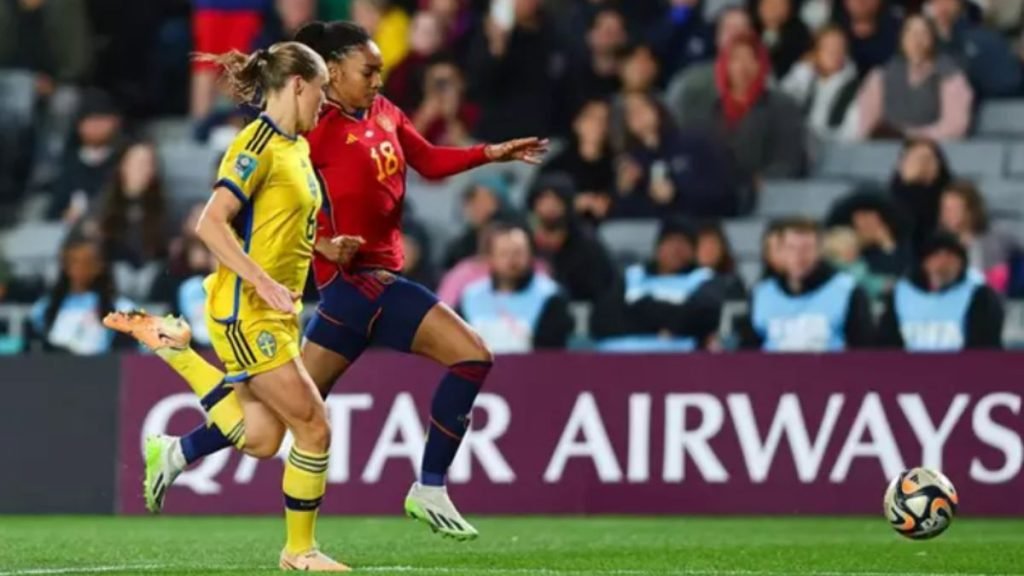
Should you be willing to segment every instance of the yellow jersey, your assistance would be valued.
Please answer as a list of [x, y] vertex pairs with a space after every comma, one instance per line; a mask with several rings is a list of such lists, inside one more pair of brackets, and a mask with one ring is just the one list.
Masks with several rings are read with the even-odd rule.
[[[309, 159], [309, 144], [304, 138], [284, 133], [264, 114], [240, 132], [221, 161], [215, 186], [227, 188], [240, 200], [243, 206], [233, 224], [243, 250], [273, 279], [292, 291], [302, 293], [310, 267], [316, 230], [317, 218], [322, 202], [321, 190]], [[204, 282], [207, 294], [207, 314], [216, 322], [229, 325], [241, 318], [273, 319], [295, 317], [274, 310], [261, 299], [253, 287], [226, 266], [220, 265]], [[297, 303], [294, 314], [301, 312], [301, 303]]]

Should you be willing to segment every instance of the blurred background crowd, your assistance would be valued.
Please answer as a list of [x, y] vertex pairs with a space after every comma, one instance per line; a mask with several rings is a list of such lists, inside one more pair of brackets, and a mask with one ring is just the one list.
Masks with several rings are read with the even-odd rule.
[[[218, 91], [215, 69], [189, 61], [190, 52], [249, 51], [286, 38], [313, 19], [351, 19], [369, 29], [385, 56], [385, 92], [436, 145], [458, 146], [530, 135], [551, 136], [556, 146], [543, 167], [489, 166], [449, 180], [431, 182], [411, 172], [404, 228], [408, 276], [437, 290], [444, 301], [461, 310], [499, 353], [564, 347], [618, 351], [762, 348], [810, 352], [875, 347], [938, 351], [1018, 345], [1024, 322], [1014, 299], [1024, 295], [1024, 60], [1024, 0], [6, 0], [0, 0], [0, 283], [0, 353], [43, 349], [91, 355], [126, 346], [99, 325], [102, 310], [139, 305], [186, 316], [204, 344], [202, 278], [216, 263], [192, 231], [224, 148], [255, 111], [228, 103]], [[530, 301], [496, 314], [477, 313], [482, 278], [495, 278], [489, 289]]]

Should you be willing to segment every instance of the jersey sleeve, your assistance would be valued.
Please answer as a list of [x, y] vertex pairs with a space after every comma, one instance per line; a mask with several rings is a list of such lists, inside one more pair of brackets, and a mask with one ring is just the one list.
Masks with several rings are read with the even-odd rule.
[[226, 152], [219, 167], [216, 182], [213, 188], [222, 187], [228, 188], [243, 204], [249, 203], [255, 193], [265, 182], [270, 171], [272, 155], [266, 146], [265, 138], [261, 138], [261, 129], [254, 132], [245, 131], [239, 135]]
[[392, 107], [394, 115], [398, 116], [398, 136], [409, 165], [426, 178], [431, 179], [445, 178], [477, 167], [489, 162], [485, 150], [486, 146], [482, 144], [466, 148], [434, 146], [419, 133], [409, 118], [398, 107]]

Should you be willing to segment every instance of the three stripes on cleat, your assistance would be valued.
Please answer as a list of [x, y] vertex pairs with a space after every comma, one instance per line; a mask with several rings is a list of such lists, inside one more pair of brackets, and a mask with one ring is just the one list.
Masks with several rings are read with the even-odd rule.
[[455, 520], [450, 519], [443, 515], [428, 509], [426, 511], [434, 525], [438, 526], [442, 526], [448, 529], [464, 532], [465, 528]]

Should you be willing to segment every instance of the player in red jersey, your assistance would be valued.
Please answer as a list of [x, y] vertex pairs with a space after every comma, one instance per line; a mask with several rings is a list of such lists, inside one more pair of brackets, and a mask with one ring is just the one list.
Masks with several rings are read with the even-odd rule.
[[[308, 328], [302, 351], [303, 363], [324, 396], [342, 374], [372, 344], [427, 357], [449, 368], [435, 392], [419, 481], [414, 483], [405, 501], [406, 512], [441, 534], [463, 540], [475, 538], [477, 533], [452, 504], [445, 487], [445, 475], [469, 426], [469, 414], [494, 358], [477, 334], [429, 290], [400, 276], [403, 260], [401, 225], [407, 165], [432, 179], [452, 175], [489, 162], [518, 160], [537, 164], [546, 150], [547, 140], [528, 138], [462, 149], [435, 147], [420, 136], [404, 113], [378, 93], [382, 85], [380, 50], [363, 28], [347, 22], [314, 23], [300, 30], [295, 39], [324, 56], [331, 77], [327, 90], [330, 105], [308, 137], [312, 161], [324, 194], [324, 204], [317, 221], [314, 270], [322, 300]], [[188, 456], [168, 463], [161, 471], [168, 486], [187, 464], [232, 444], [216, 426], [202, 426], [174, 443], [189, 446]], [[259, 454], [274, 455], [286, 430], [274, 413], [250, 405], [245, 412], [245, 443], [260, 446]], [[147, 334], [160, 343], [167, 323], [176, 321], [136, 315], [125, 329], [140, 338]], [[228, 386], [219, 386], [203, 406], [236, 401]], [[187, 339], [177, 345], [188, 347]]]
[[[328, 203], [321, 212], [314, 268], [322, 300], [307, 330], [303, 359], [314, 380], [326, 391], [371, 343], [430, 358], [449, 368], [432, 400], [429, 428], [419, 481], [413, 484], [405, 503], [406, 512], [438, 532], [461, 539], [474, 538], [478, 533], [459, 513], [446, 494], [445, 475], [467, 430], [472, 404], [492, 365], [493, 357], [478, 335], [429, 290], [398, 275], [404, 262], [401, 227], [406, 172], [409, 165], [428, 178], [443, 178], [489, 162], [519, 160], [539, 164], [548, 142], [533, 137], [493, 145], [480, 145], [466, 149], [434, 147], [419, 134], [402, 111], [378, 93], [382, 85], [380, 51], [364, 29], [348, 22], [312, 23], [298, 32], [296, 39], [323, 55], [329, 66], [328, 107], [310, 137], [312, 162], [321, 179]], [[350, 258], [342, 245], [355, 236], [363, 242]]]

